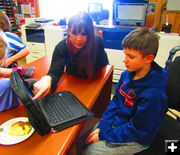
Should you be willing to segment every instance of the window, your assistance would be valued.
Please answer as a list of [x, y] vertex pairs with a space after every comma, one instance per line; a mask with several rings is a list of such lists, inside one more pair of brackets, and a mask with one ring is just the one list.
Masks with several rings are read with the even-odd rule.
[[49, 0], [39, 0], [40, 16], [40, 17], [45, 18], [51, 18], [57, 20], [55, 21], [59, 21], [59, 19], [63, 19], [64, 17], [68, 18], [75, 13], [79, 11], [88, 11], [88, 3], [91, 2], [98, 2], [103, 4], [103, 8], [105, 9], [109, 9], [110, 7], [108, 6], [112, 6], [112, 1], [114, 0]]

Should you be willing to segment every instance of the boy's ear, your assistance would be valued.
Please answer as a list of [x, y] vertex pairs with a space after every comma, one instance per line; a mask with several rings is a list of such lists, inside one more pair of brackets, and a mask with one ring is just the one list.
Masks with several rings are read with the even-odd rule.
[[146, 61], [147, 63], [151, 63], [154, 59], [154, 55], [150, 54], [146, 56]]

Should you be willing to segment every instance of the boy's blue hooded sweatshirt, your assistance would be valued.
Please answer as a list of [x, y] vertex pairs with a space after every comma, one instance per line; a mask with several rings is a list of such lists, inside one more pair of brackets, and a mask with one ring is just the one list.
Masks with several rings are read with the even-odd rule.
[[162, 68], [154, 62], [152, 62], [151, 71], [142, 78], [137, 80], [131, 80], [135, 73], [127, 71], [127, 70], [123, 72], [119, 81], [116, 88], [115, 94], [112, 100], [111, 100], [107, 109], [104, 113], [100, 122], [99, 123], [98, 128], [100, 128], [99, 137], [100, 140], [106, 140], [110, 142], [126, 143], [127, 142], [136, 142], [143, 145], [151, 145], [160, 127], [162, 119], [163, 119], [168, 108], [167, 97], [166, 93], [165, 88], [168, 78], [166, 70]]

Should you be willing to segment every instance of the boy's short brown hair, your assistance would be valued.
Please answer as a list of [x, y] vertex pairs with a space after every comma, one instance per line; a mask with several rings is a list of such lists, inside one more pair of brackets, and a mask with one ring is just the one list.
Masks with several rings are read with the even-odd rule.
[[160, 38], [154, 31], [147, 29], [149, 28], [143, 27], [141, 28], [139, 28], [131, 32], [124, 38], [122, 42], [122, 46], [123, 48], [127, 48], [139, 51], [143, 56], [150, 55], [148, 54], [153, 54], [154, 56], [155, 57], [157, 53], [159, 45], [159, 38]]

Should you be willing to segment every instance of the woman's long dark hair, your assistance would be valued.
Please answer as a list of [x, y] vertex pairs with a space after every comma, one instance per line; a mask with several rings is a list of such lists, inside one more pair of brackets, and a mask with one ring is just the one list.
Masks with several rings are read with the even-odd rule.
[[[84, 29], [84, 30], [87, 35], [87, 40], [86, 45], [82, 48], [80, 53], [79, 54], [79, 59], [80, 57], [79, 64], [79, 71], [83, 71], [85, 70], [87, 75], [89, 79], [93, 79], [95, 76], [94, 71], [95, 67], [96, 51], [97, 44], [96, 43], [95, 33], [92, 19], [87, 12], [80, 12], [79, 13], [71, 17], [68, 22], [68, 28], [70, 31], [73, 25], [73, 31], [75, 31], [79, 33]], [[74, 48], [69, 38], [69, 34], [67, 37], [67, 44], [70, 51], [70, 53], [69, 53], [72, 60], [73, 54], [73, 48]]]

